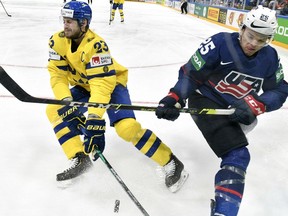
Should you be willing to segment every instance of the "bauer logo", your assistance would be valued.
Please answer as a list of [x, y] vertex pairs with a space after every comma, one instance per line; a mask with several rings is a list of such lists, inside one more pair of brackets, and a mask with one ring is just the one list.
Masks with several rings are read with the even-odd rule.
[[112, 60], [110, 55], [108, 54], [99, 54], [101, 55], [92, 56], [90, 63], [91, 67], [96, 67], [108, 65], [112, 64]]

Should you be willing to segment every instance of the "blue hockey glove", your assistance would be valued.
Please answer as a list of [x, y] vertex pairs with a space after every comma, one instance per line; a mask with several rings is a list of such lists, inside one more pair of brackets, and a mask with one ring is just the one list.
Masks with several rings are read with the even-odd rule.
[[173, 92], [170, 92], [169, 94], [160, 101], [155, 113], [157, 117], [157, 118], [162, 119], [160, 118], [166, 119], [172, 121], [176, 120], [179, 116], [180, 114], [179, 109], [185, 106], [184, 102], [180, 100], [179, 101], [179, 96], [177, 96], [177, 94]]
[[71, 107], [72, 106], [65, 106], [58, 110], [58, 114], [62, 119], [63, 121], [67, 123], [67, 127], [72, 131], [77, 134], [82, 134], [80, 128], [80, 127], [84, 125], [86, 118], [82, 112], [75, 106]]
[[228, 117], [233, 121], [236, 121], [243, 124], [248, 125], [249, 125], [254, 122], [254, 121], [258, 115], [263, 114], [265, 111], [265, 104], [259, 101], [257, 95], [248, 95], [242, 99], [238, 100], [232, 104], [231, 108], [235, 108], [235, 112]]
[[[97, 148], [102, 152], [104, 151], [105, 147], [105, 135], [106, 123], [104, 119], [94, 118], [88, 118], [86, 121], [85, 125], [85, 129], [83, 130], [84, 136], [85, 134], [84, 141], [84, 152], [87, 154], [91, 153], [95, 148]], [[98, 157], [97, 153], [96, 153], [93, 160], [95, 161]]]

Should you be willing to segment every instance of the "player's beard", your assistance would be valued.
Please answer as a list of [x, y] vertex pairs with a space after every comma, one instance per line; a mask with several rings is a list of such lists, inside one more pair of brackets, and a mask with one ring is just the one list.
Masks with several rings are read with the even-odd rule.
[[83, 34], [86, 32], [82, 32], [80, 28], [76, 29], [78, 30], [73, 31], [72, 29], [68, 28], [64, 28], [65, 37], [69, 39], [78, 39], [83, 36]]

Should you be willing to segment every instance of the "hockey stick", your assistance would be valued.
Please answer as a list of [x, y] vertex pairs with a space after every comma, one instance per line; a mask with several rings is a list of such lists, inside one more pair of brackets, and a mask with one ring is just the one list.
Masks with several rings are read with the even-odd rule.
[[[23, 102], [38, 103], [47, 104], [64, 105], [82, 107], [89, 107], [109, 109], [120, 110], [124, 109], [127, 110], [150, 111], [156, 111], [157, 107], [141, 106], [134, 105], [118, 104], [112, 104], [102, 103], [90, 102], [68, 101], [42, 98], [34, 97], [29, 94], [24, 90], [8, 75], [4, 69], [0, 65], [0, 83], [13, 95], [19, 100]], [[178, 110], [182, 113], [188, 113], [198, 115], [230, 115], [234, 113], [235, 109], [210, 109], [206, 108], [202, 109], [192, 108], [183, 108]]]
[[0, 1], [0, 2], [3, 8], [7, 15], [7, 16], [11, 17], [10, 13], [9, 15], [5, 8], [1, 0]]
[[112, 19], [112, 13], [113, 1], [110, 0], [110, 12], [109, 25], [111, 25]]
[[103, 161], [110, 171], [114, 176], [115, 178], [119, 183], [131, 199], [138, 208], [143, 214], [145, 216], [149, 216], [149, 214], [147, 212], [136, 198], [125, 184], [121, 178], [120, 177], [107, 160], [98, 148], [96, 148], [96, 152], [99, 156], [102, 161]]

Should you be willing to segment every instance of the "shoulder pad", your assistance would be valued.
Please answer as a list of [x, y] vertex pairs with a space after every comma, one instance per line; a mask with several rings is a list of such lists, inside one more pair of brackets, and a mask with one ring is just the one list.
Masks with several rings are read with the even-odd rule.
[[49, 47], [55, 51], [59, 54], [62, 55], [64, 52], [65, 54], [66, 48], [66, 42], [64, 41], [65, 39], [64, 31], [63, 31], [55, 33], [50, 39], [49, 42]]
[[64, 31], [61, 32], [57, 35], [61, 38], [64, 38], [65, 36], [65, 35]]

